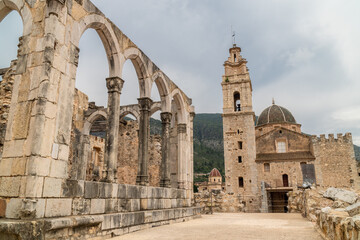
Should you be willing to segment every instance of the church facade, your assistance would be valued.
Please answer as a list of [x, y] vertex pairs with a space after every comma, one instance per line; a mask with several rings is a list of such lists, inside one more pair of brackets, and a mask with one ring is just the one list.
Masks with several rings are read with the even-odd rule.
[[298, 187], [307, 187], [311, 186], [353, 188], [358, 188], [359, 180], [351, 134], [329, 134], [327, 138], [323, 135], [318, 136], [305, 134], [301, 130], [301, 124], [297, 123], [291, 112], [284, 107], [276, 105], [274, 101], [271, 106], [262, 111], [257, 120], [252, 107], [252, 85], [246, 60], [241, 55], [241, 49], [234, 44], [229, 50], [230, 55], [224, 64], [225, 72], [222, 78], [223, 104], [223, 125], [226, 192], [237, 196], [241, 196], [247, 212], [287, 212], [287, 192], [291, 191]]

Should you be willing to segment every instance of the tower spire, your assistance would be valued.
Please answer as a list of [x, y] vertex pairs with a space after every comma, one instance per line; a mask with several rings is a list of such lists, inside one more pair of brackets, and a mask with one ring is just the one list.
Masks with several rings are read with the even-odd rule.
[[233, 47], [237, 46], [236, 45], [235, 32], [234, 30], [233, 32], [232, 26], [231, 24], [231, 31], [232, 39]]
[[273, 96], [272, 101], [272, 105], [275, 105], [275, 101]]

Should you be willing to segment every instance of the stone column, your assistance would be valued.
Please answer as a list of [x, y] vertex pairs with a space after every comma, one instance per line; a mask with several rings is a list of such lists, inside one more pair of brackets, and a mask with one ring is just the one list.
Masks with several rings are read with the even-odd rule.
[[170, 187], [170, 171], [169, 160], [169, 156], [170, 148], [169, 150], [170, 144], [169, 142], [170, 138], [170, 126], [172, 114], [169, 112], [163, 112], [162, 114], [161, 112], [162, 130], [162, 144], [161, 148], [162, 152], [161, 173], [160, 187]]
[[195, 112], [190, 112], [190, 137], [189, 135], [190, 140], [188, 144], [189, 144], [189, 160], [190, 164], [189, 169], [189, 179], [188, 179], [190, 186], [189, 186], [191, 198], [192, 203], [194, 203], [194, 193], [193, 189], [194, 171], [194, 164], [193, 160], [194, 154], [193, 149], [194, 151], [193, 140], [193, 123], [195, 116]]
[[145, 97], [138, 99], [140, 109], [139, 130], [139, 149], [138, 156], [139, 164], [137, 177], [135, 182], [139, 185], [148, 185], [149, 181], [148, 170], [148, 145], [150, 133], [150, 112], [152, 101], [150, 98]]
[[117, 168], [118, 146], [119, 123], [120, 111], [120, 96], [124, 81], [118, 77], [111, 77], [106, 79], [106, 81], [108, 92], [108, 104], [107, 108], [108, 114], [108, 119], [106, 139], [105, 152], [106, 176], [106, 182], [114, 182]]
[[186, 128], [187, 128], [186, 124], [182, 123], [181, 123], [177, 125], [178, 137], [178, 187], [182, 189], [186, 188], [185, 187], [186, 171]]

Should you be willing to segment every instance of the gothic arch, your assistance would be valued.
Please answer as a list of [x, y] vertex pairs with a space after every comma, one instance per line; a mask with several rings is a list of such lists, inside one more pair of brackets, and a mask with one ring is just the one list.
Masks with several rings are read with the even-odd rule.
[[103, 117], [106, 119], [108, 119], [108, 115], [105, 109], [103, 110], [98, 110], [94, 112], [86, 119], [84, 124], [83, 133], [84, 135], [88, 135], [90, 134], [90, 130], [92, 126], [92, 125], [98, 118], [102, 116]]
[[31, 12], [29, 8], [25, 3], [25, 1], [2, 0], [0, 0], [0, 1], [0, 22], [12, 11], [14, 10], [18, 12], [22, 19], [23, 25], [23, 36], [25, 36], [31, 33], [32, 32], [32, 28], [33, 20]]
[[79, 21], [74, 23], [72, 34], [72, 40], [71, 40], [74, 45], [78, 47], [81, 38], [83, 34], [87, 29], [91, 28], [95, 30], [98, 34], [104, 46], [108, 61], [109, 67], [109, 77], [116, 77], [121, 75], [120, 70], [120, 48], [118, 40], [108, 20], [104, 17], [96, 14], [92, 14], [84, 17]]
[[179, 89], [176, 88], [171, 94], [172, 98], [175, 102], [177, 107], [178, 121], [178, 123], [186, 123], [186, 104], [182, 95]]

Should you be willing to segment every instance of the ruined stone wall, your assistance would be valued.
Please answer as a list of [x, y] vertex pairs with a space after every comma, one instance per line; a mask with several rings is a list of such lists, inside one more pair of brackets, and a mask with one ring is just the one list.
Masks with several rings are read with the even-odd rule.
[[4, 75], [1, 82], [0, 83], [0, 159], [1, 159], [5, 137], [8, 115], [10, 108], [11, 99], [13, 86], [14, 82], [14, 72], [16, 69], [16, 61], [12, 61], [10, 67]]
[[120, 124], [119, 133], [119, 141], [118, 162], [118, 166], [117, 177], [119, 183], [130, 184], [136, 184], [136, 178], [138, 170], [138, 146], [139, 142], [138, 135], [138, 131], [139, 127], [137, 121], [126, 121], [126, 124]]
[[86, 173], [86, 180], [91, 181], [99, 181], [103, 179], [104, 171], [104, 161], [105, 143], [105, 139], [100, 137], [89, 135], [90, 141], [90, 153], [88, 153], [89, 159], [87, 166]]
[[202, 208], [202, 213], [208, 214], [212, 212], [210, 211], [217, 212], [241, 212], [246, 211], [246, 203], [244, 200], [244, 198], [239, 195], [231, 194], [219, 190], [209, 191], [202, 191], [204, 192], [194, 194], [195, 205]]
[[316, 158], [315, 164], [316, 170], [317, 183], [324, 187], [350, 187], [359, 188], [359, 178], [357, 174], [356, 162], [355, 157], [351, 133], [347, 133], [343, 136], [342, 134], [338, 134], [336, 140], [333, 134], [329, 134], [329, 138], [325, 138], [325, 135], [320, 135], [320, 138], [313, 136], [312, 139], [312, 146], [314, 154]]
[[[138, 134], [139, 126], [137, 121], [127, 121], [126, 124], [121, 124], [119, 131], [119, 144], [118, 165], [118, 169], [117, 173], [118, 183], [131, 184], [136, 184], [136, 179], [138, 168], [138, 143], [139, 145]], [[161, 139], [160, 135], [151, 135], [149, 141], [149, 164], [148, 162], [149, 184], [151, 186], [159, 186], [160, 182], [161, 151]]]
[[289, 211], [301, 213], [311, 221], [316, 222], [317, 228], [322, 235], [324, 239], [358, 239], [360, 236], [360, 205], [359, 192], [352, 189], [327, 188], [317, 187], [318, 188], [304, 189], [298, 189], [288, 193], [289, 195]]

